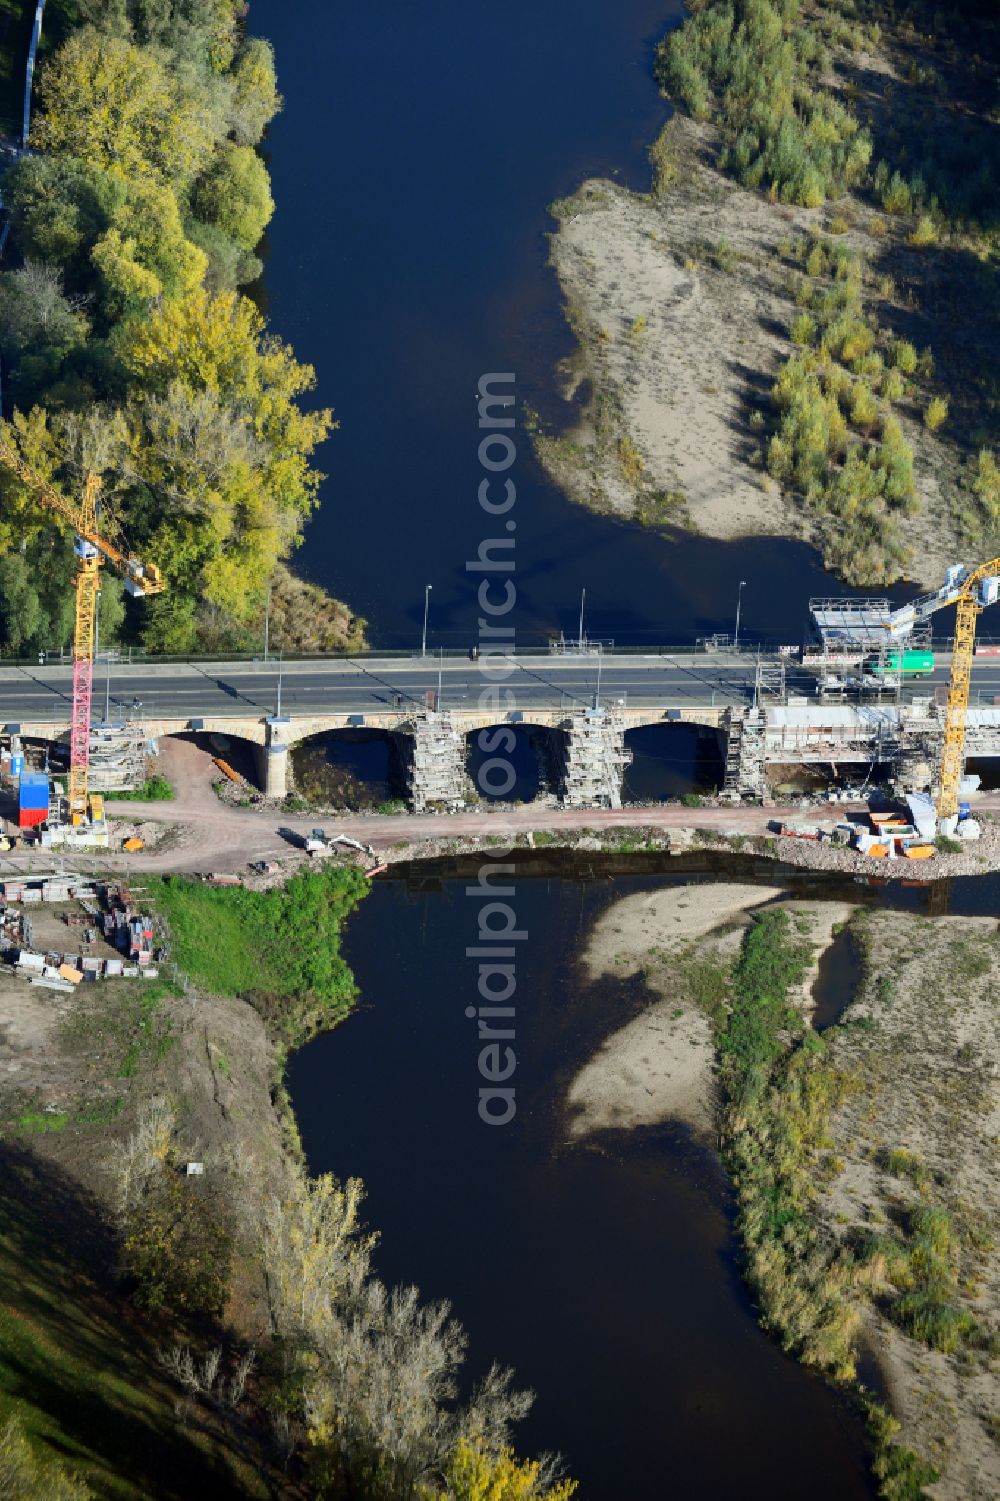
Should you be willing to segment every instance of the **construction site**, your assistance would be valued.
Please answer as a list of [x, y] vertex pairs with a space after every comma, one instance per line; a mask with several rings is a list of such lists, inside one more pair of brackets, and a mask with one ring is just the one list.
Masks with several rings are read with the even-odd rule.
[[107, 979], [150, 980], [159, 976], [158, 960], [164, 956], [163, 944], [155, 938], [154, 918], [141, 910], [130, 888], [125, 883], [82, 880], [70, 874], [56, 873], [0, 881], [0, 976], [26, 980], [30, 985], [69, 993], [82, 983], [90, 984]]
[[[373, 694], [366, 669], [336, 692], [357, 692], [365, 709], [294, 710], [282, 712], [280, 664], [275, 711], [216, 676], [226, 713], [176, 712], [180, 693], [170, 692], [171, 714], [137, 697], [112, 717], [109, 664], [103, 717], [92, 712], [101, 568], [116, 568], [133, 598], [155, 596], [166, 587], [160, 568], [129, 553], [110, 514], [98, 510], [99, 477], [88, 474], [80, 500], [69, 500], [31, 470], [16, 449], [0, 440], [0, 461], [12, 470], [37, 505], [74, 531], [77, 563], [69, 725], [0, 717], [0, 814], [12, 827], [5, 846], [98, 850], [116, 847], [104, 804], [107, 793], [138, 791], [165, 737], [201, 737], [256, 765], [257, 790], [218, 752], [212, 760], [239, 803], [280, 807], [289, 793], [289, 751], [312, 735], [362, 732], [388, 736], [401, 787], [412, 812], [453, 814], [504, 795], [504, 785], [485, 781], [490, 764], [472, 769], [472, 738], [502, 744], [527, 731], [539, 766], [538, 791], [564, 808], [622, 810], [632, 755], [627, 736], [637, 728], [683, 724], [718, 738], [723, 764], [718, 794], [725, 802], [768, 804], [772, 799], [769, 767], [805, 768], [835, 783], [847, 781], [855, 798], [878, 781], [900, 800], [907, 835], [887, 841], [872, 832], [871, 846], [921, 858], [936, 837], [976, 838], [968, 801], [979, 781], [965, 772], [966, 756], [1000, 757], [1000, 694], [970, 704], [978, 615], [1000, 599], [1000, 560], [948, 567], [941, 588], [898, 607], [883, 599], [845, 597], [812, 599], [805, 645], [757, 653], [752, 673], [740, 682], [718, 657], [713, 677], [663, 654], [641, 670], [642, 697], [613, 691], [615, 667], [608, 667], [601, 696], [602, 648], [579, 641], [580, 666], [558, 657], [542, 672], [514, 661], [533, 700], [532, 709], [512, 708], [490, 715], [442, 697], [443, 663], [437, 664], [438, 689]], [[942, 609], [956, 612], [947, 683], [922, 685], [935, 671], [931, 621]], [[142, 681], [158, 693], [161, 668], [151, 667]], [[628, 685], [632, 680], [625, 656], [616, 673]], [[587, 662], [596, 661], [596, 688], [590, 692]], [[205, 672], [192, 689], [205, 696]]]

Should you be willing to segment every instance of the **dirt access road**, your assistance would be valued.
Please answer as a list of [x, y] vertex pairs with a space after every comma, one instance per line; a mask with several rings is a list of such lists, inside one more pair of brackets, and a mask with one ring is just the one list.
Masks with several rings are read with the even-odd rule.
[[[694, 827], [747, 834], [764, 834], [773, 820], [783, 818], [839, 818], [864, 811], [864, 804], [834, 804], [806, 811], [787, 804], [768, 808], [737, 806], [692, 808], [676, 805], [606, 809], [569, 809], [529, 805], [502, 811], [470, 811], [453, 814], [339, 815], [318, 820], [317, 814], [293, 817], [280, 811], [233, 807], [221, 801], [212, 788], [219, 775], [208, 752], [180, 739], [163, 740], [160, 769], [178, 791], [171, 802], [111, 804], [113, 815], [136, 823], [149, 821], [176, 826], [161, 847], [125, 857], [120, 852], [101, 857], [101, 864], [163, 872], [236, 871], [252, 859], [286, 857], [295, 848], [283, 831], [302, 836], [320, 821], [326, 828], [370, 844], [378, 852], [444, 839], [524, 834], [528, 831], [560, 832], [585, 828], [640, 827], [663, 830]], [[5, 865], [21, 869], [39, 862], [38, 852], [3, 857]], [[977, 800], [977, 809], [1000, 810], [1000, 794], [986, 794]], [[93, 855], [79, 857], [92, 864]]]

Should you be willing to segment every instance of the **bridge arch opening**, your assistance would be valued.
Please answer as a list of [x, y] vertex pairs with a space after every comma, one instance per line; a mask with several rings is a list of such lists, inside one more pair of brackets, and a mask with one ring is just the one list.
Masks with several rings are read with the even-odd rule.
[[983, 791], [994, 791], [1000, 788], [1000, 756], [991, 756], [977, 755], [967, 757], [965, 765], [965, 772], [970, 775], [977, 774], [981, 778], [980, 785]]
[[177, 743], [194, 747], [213, 761], [223, 760], [250, 783], [255, 783], [257, 778], [259, 747], [252, 741], [229, 733], [200, 731], [196, 732], [188, 731], [159, 737], [161, 747], [168, 743]]
[[230, 733], [199, 731], [186, 731], [158, 737], [159, 755], [148, 759], [146, 765], [150, 774], [163, 776], [171, 783], [176, 794], [194, 784], [213, 784], [227, 777], [221, 762], [252, 788], [261, 789], [260, 748], [255, 743]]
[[624, 773], [623, 802], [659, 802], [682, 798], [687, 795], [713, 793], [723, 786], [725, 763], [721, 734], [713, 727], [678, 721], [664, 721], [625, 731], [625, 749], [632, 754]]
[[404, 762], [397, 734], [378, 728], [359, 727], [328, 730], [309, 737], [295, 745], [290, 752], [291, 785], [296, 795], [317, 806], [356, 811], [370, 810], [405, 800], [406, 793]]
[[528, 803], [556, 788], [558, 777], [558, 746], [560, 732], [544, 726], [519, 722], [499, 724], [471, 731], [466, 737], [467, 751], [467, 769], [475, 794], [485, 803]]
[[883, 786], [894, 777], [896, 769], [892, 761], [875, 761], [860, 759], [855, 755], [835, 760], [777, 761], [768, 763], [765, 769], [766, 780], [771, 794], [780, 799], [815, 793], [839, 792], [857, 794], [876, 786]]

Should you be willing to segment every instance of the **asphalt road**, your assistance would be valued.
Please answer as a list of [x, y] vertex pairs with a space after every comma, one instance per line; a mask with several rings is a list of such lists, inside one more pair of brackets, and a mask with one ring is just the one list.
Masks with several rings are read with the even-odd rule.
[[[481, 692], [495, 684], [511, 690], [517, 709], [568, 709], [592, 704], [599, 693], [602, 705], [696, 707], [751, 701], [756, 658], [694, 653], [674, 656], [542, 655], [510, 659], [508, 673], [491, 672], [484, 661], [408, 657], [295, 661], [281, 666], [281, 714], [370, 713], [423, 706], [426, 692], [441, 689], [441, 707], [476, 709]], [[105, 663], [95, 669], [94, 718], [102, 716], [106, 701], [113, 719], [139, 702], [146, 717], [176, 717], [270, 715], [278, 711], [278, 664], [253, 661], [236, 663], [138, 664], [113, 663], [110, 672], [110, 693]], [[0, 667], [0, 726], [22, 720], [68, 720], [73, 678], [68, 665]], [[972, 702], [990, 703], [1000, 692], [1000, 659], [989, 658], [974, 667]], [[947, 683], [948, 667], [940, 658], [932, 678], [905, 683], [903, 700]], [[786, 679], [789, 692], [812, 693], [816, 679], [793, 664]]]

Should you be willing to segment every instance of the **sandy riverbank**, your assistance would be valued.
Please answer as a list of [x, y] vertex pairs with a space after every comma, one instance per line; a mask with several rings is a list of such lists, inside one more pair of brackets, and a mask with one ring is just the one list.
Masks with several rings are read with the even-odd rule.
[[665, 955], [699, 938], [711, 949], [724, 941], [720, 928], [729, 923], [738, 934], [748, 910], [780, 895], [780, 888], [722, 883], [700, 886], [673, 887], [627, 897], [614, 904], [593, 927], [582, 961], [589, 980], [644, 974], [651, 995], [658, 998], [639, 1015], [611, 1034], [574, 1079], [565, 1100], [570, 1112], [569, 1136], [576, 1140], [606, 1129], [632, 1129], [676, 1119], [705, 1139], [711, 1136], [716, 1105], [713, 1072], [714, 1049], [710, 1019], [684, 1000], [661, 963]]
[[[996, 1019], [1000, 974], [997, 922], [991, 918], [939, 918], [875, 911], [860, 920], [867, 956], [865, 983], [831, 1040], [833, 1064], [848, 1075], [852, 1086], [829, 1126], [830, 1151], [840, 1170], [817, 1199], [816, 1216], [820, 1239], [828, 1247], [852, 1246], [854, 1260], [865, 1264], [864, 1246], [881, 1241], [853, 1291], [869, 1341], [884, 1371], [892, 1409], [903, 1423], [900, 1439], [941, 1469], [941, 1479], [927, 1490], [938, 1501], [991, 1501], [1000, 1494], [1000, 1448], [997, 1441], [1000, 1383], [994, 1347], [1000, 1322], [1000, 1193], [997, 1173], [1000, 1132], [1000, 1047]], [[930, 1210], [946, 1217], [948, 1228], [937, 1233], [949, 1274], [938, 1273], [926, 1303], [975, 1321], [949, 1350], [914, 1335], [900, 1299], [922, 1286], [923, 1257], [913, 1213]]]
[[[811, 231], [825, 230], [828, 213], [775, 202], [743, 188], [713, 166], [718, 144], [713, 126], [676, 114], [652, 152], [666, 166], [649, 194], [635, 193], [607, 180], [591, 180], [553, 209], [560, 223], [551, 238], [551, 257], [579, 347], [559, 370], [565, 397], [586, 396], [578, 418], [566, 433], [538, 436], [539, 457], [555, 481], [578, 503], [655, 526], [684, 525], [720, 540], [767, 533], [819, 541], [815, 520], [795, 495], [785, 496], [762, 464], [763, 418], [778, 369], [794, 348], [787, 333], [796, 315], [797, 277], [789, 268], [788, 245]], [[908, 521], [912, 576], [936, 587], [958, 540], [916, 410], [896, 412], [918, 455], [921, 513]], [[848, 206], [852, 226], [845, 243], [875, 262], [886, 247], [869, 233], [861, 206]]]
[[821, 954], [830, 943], [836, 926], [848, 918], [853, 908], [842, 902], [782, 900], [782, 888], [736, 883], [711, 883], [666, 888], [621, 899], [600, 917], [589, 936], [582, 962], [587, 978], [643, 976], [651, 998], [650, 1005], [610, 1034], [573, 1080], [566, 1096], [571, 1141], [608, 1129], [628, 1130], [676, 1119], [705, 1141], [713, 1137], [718, 1099], [714, 1077], [715, 1049], [711, 1019], [693, 998], [689, 960], [729, 963], [735, 956], [751, 912], [767, 903], [786, 907], [815, 945], [815, 957], [801, 987], [801, 1004], [808, 1013], [812, 1006], [811, 989]]

